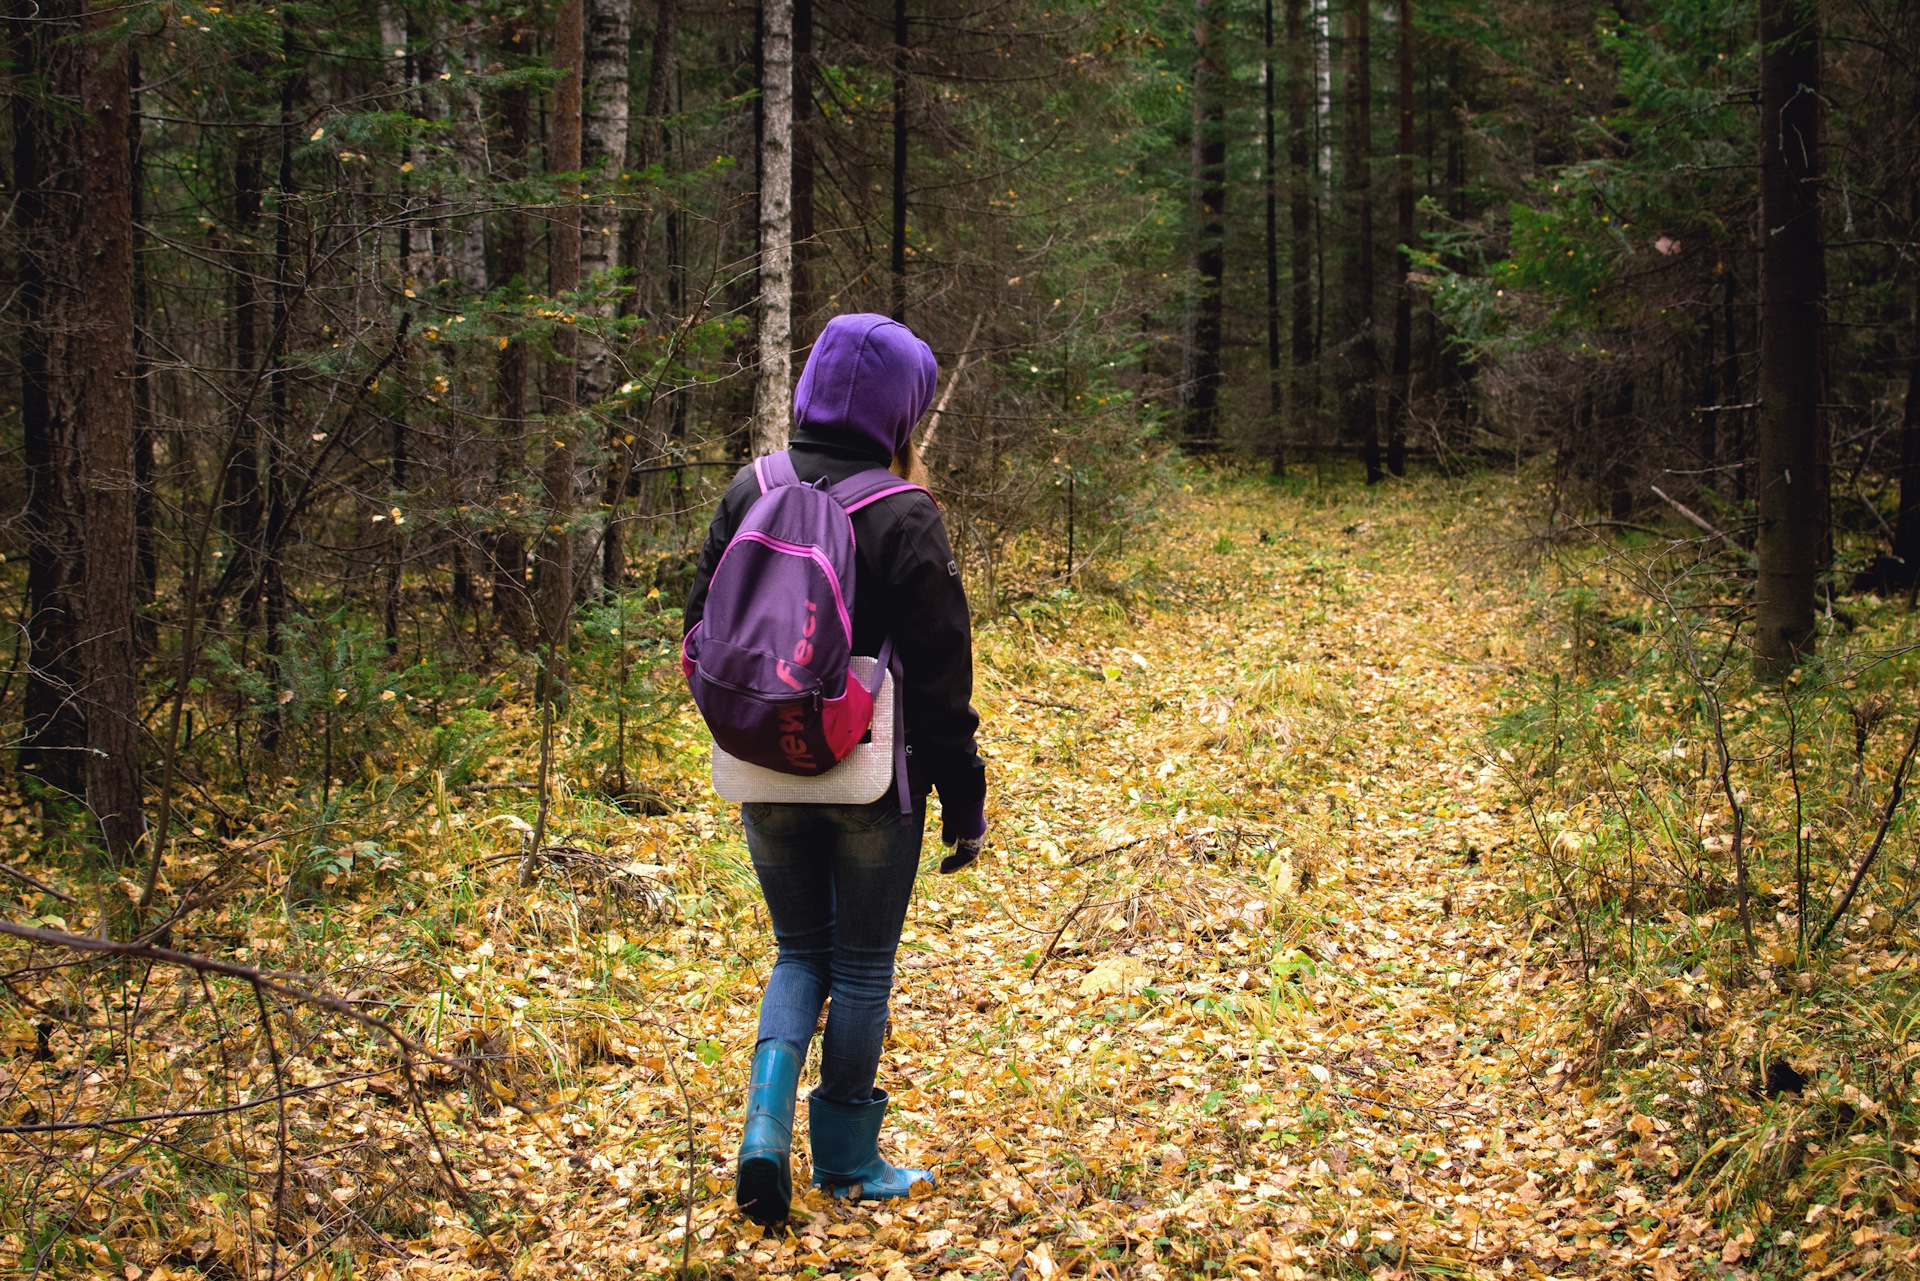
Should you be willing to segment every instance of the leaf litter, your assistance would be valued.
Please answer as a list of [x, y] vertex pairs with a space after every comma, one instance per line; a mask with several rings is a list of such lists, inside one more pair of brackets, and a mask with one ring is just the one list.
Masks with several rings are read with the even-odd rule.
[[[732, 813], [705, 789], [698, 722], [682, 710], [650, 788], [671, 812], [631, 818], [578, 794], [558, 804], [567, 833], [530, 891], [514, 887], [527, 824], [494, 799], [446, 797], [387, 843], [418, 842], [407, 920], [385, 910], [395, 886], [374, 880], [338, 900], [320, 941], [269, 911], [248, 920], [239, 959], [313, 972], [403, 1017], [426, 1042], [470, 1065], [423, 1070], [424, 1106], [412, 1110], [382, 1046], [314, 1024], [284, 1059], [292, 1081], [331, 1088], [285, 1102], [293, 1154], [286, 1188], [216, 1189], [158, 1161], [80, 1199], [97, 1225], [89, 1266], [134, 1280], [264, 1273], [257, 1237], [274, 1224], [306, 1246], [293, 1269], [309, 1276], [664, 1276], [688, 1261], [706, 1276], [808, 1276], [855, 1281], [1011, 1277], [1683, 1275], [1735, 1265], [1749, 1242], [1682, 1190], [1676, 1140], [1697, 1121], [1679, 1104], [1658, 1116], [1596, 1091], [1594, 1049], [1692, 1009], [1675, 995], [1643, 999], [1595, 1038], [1568, 1035], [1565, 949], [1508, 910], [1525, 822], [1484, 739], [1536, 608], [1509, 559], [1508, 481], [1360, 492], [1221, 481], [1181, 500], [1142, 555], [1103, 578], [1114, 595], [1037, 594], [977, 628], [978, 692], [991, 784], [989, 854], [955, 878], [924, 876], [908, 921], [881, 1083], [894, 1095], [883, 1152], [937, 1172], [938, 1189], [904, 1203], [840, 1205], [806, 1188], [804, 1124], [796, 1141], [796, 1213], [785, 1231], [764, 1232], [733, 1209], [730, 1164], [770, 940]], [[60, 1067], [65, 1040], [10, 1015], [9, 1116]], [[271, 1171], [268, 1126], [206, 1134], [179, 1124], [210, 1160]], [[190, 1067], [147, 1080], [152, 1098], [199, 1099]], [[156, 1065], [208, 1064], [204, 1046], [152, 1044]], [[500, 727], [524, 746], [536, 727], [511, 707]], [[467, 1201], [440, 1189], [444, 1149]], [[506, 751], [491, 763], [508, 780], [525, 766]], [[1690, 1077], [1671, 1086], [1683, 1103], [1707, 1087]]]

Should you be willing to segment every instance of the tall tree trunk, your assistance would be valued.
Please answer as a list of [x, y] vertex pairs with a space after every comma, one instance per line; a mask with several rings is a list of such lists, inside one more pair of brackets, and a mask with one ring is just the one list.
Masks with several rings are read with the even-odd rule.
[[[296, 76], [283, 73], [279, 89], [274, 216], [274, 262], [269, 344], [266, 354], [270, 429], [263, 461], [266, 510], [260, 584], [266, 649], [277, 689], [292, 688], [283, 660], [288, 604], [282, 553], [291, 536], [285, 460], [290, 447], [292, 428], [286, 360], [292, 307], [293, 159], [299, 121], [294, 112]], [[277, 700], [262, 718], [261, 744], [268, 752], [277, 752], [284, 726], [281, 708]], [[281, 49], [291, 65], [295, 51], [293, 18], [282, 14]]]
[[[532, 644], [537, 634], [526, 578], [528, 549], [519, 506], [511, 503], [501, 513], [491, 542], [493, 620], [497, 630], [524, 647]], [[495, 377], [496, 457], [496, 488], [505, 495], [526, 482], [524, 453], [528, 410], [528, 351], [524, 339], [512, 336], [498, 352]], [[530, 91], [522, 84], [504, 90], [500, 102], [504, 171], [509, 178], [523, 178], [528, 170], [531, 123]], [[515, 205], [501, 216], [503, 227], [497, 258], [496, 288], [509, 286], [523, 295], [528, 289], [530, 218], [523, 206]]]
[[[639, 136], [639, 163], [643, 169], [658, 164], [671, 171], [671, 136], [664, 121], [674, 100], [678, 63], [679, 0], [659, 0]], [[657, 274], [645, 271], [652, 225], [648, 210], [634, 220], [633, 264], [637, 274], [665, 276], [665, 304], [671, 323], [677, 323], [679, 304], [678, 249], [678, 213], [670, 204], [663, 215], [667, 246], [665, 270]], [[636, 438], [636, 456], [646, 468], [663, 464], [673, 435], [672, 426], [684, 409], [685, 397], [669, 394], [662, 405], [662, 395], [656, 389]], [[654, 509], [654, 495], [658, 490], [660, 473], [646, 473], [632, 478], [637, 513], [650, 515]]]
[[[631, 12], [632, 0], [589, 0], [586, 57], [587, 78], [583, 128], [585, 167], [602, 185], [582, 207], [581, 276], [593, 289], [604, 290], [619, 258], [623, 212], [617, 182], [626, 165], [629, 141]], [[618, 510], [634, 460], [624, 413], [608, 414], [602, 434], [606, 452], [601, 505], [597, 572], [602, 592], [608, 599], [625, 584], [625, 552]], [[621, 370], [612, 345], [605, 333], [582, 334], [581, 398], [597, 411], [616, 385]], [[581, 309], [604, 326], [623, 310], [620, 298], [610, 297]], [[584, 559], [594, 554], [592, 529], [576, 532], [576, 555]], [[635, 287], [629, 279], [618, 285], [622, 297]]]
[[486, 65], [480, 0], [465, 0], [469, 19], [449, 47], [457, 56], [447, 97], [451, 120], [450, 143], [454, 167], [466, 189], [466, 212], [452, 218], [446, 232], [452, 277], [460, 294], [471, 297], [487, 292], [486, 253], [486, 221], [483, 214], [473, 211], [479, 193], [488, 179], [488, 134], [483, 97], [477, 83]]
[[134, 325], [134, 460], [136, 487], [135, 510], [137, 556], [136, 603], [136, 638], [141, 655], [151, 656], [158, 645], [157, 625], [151, 611], [157, 600], [158, 552], [155, 519], [154, 473], [156, 446], [148, 340], [151, 316], [148, 276], [142, 261], [146, 246], [143, 232], [145, 179], [140, 67], [137, 55], [129, 53], [129, 135]]
[[1345, 18], [1345, 81], [1344, 85], [1343, 172], [1346, 201], [1346, 233], [1353, 238], [1343, 266], [1347, 332], [1343, 362], [1344, 406], [1349, 434], [1361, 443], [1368, 484], [1382, 480], [1376, 397], [1379, 366], [1374, 314], [1374, 261], [1371, 171], [1371, 107], [1370, 0], [1348, 0]]
[[1782, 678], [1815, 643], [1814, 589], [1824, 537], [1823, 485], [1819, 422], [1821, 303], [1825, 283], [1818, 186], [1821, 174], [1818, 18], [1813, 0], [1762, 0], [1759, 134], [1761, 275], [1759, 376], [1758, 572], [1753, 663], [1757, 675]]
[[1278, 223], [1279, 178], [1277, 168], [1273, 0], [1265, 0], [1263, 11], [1264, 58], [1262, 63], [1265, 221], [1265, 243], [1268, 367], [1269, 431], [1272, 437], [1271, 460], [1273, 475], [1283, 474], [1285, 468], [1284, 401], [1281, 368], [1281, 322]]
[[125, 862], [144, 833], [134, 619], [138, 596], [134, 406], [134, 332], [130, 65], [126, 46], [110, 34], [118, 16], [77, 0], [47, 0], [13, 10], [16, 67], [39, 80], [39, 93], [15, 95], [17, 216], [22, 244], [19, 274], [24, 318], [22, 411], [29, 476], [29, 668], [27, 741], [21, 756], [45, 783], [83, 795], [111, 860]]
[[[586, 52], [586, 89], [583, 129], [584, 166], [609, 185], [616, 182], [626, 163], [629, 136], [630, 92], [629, 76], [631, 0], [590, 0]], [[615, 267], [620, 203], [610, 192], [600, 192], [584, 210], [585, 222], [581, 237], [581, 278], [589, 281]], [[589, 392], [596, 384], [590, 371], [586, 378]]]
[[[80, 608], [83, 595], [77, 455], [68, 423], [55, 421], [51, 383], [57, 368], [54, 330], [70, 302], [60, 276], [61, 262], [50, 253], [62, 244], [56, 222], [72, 215], [55, 184], [63, 179], [54, 126], [31, 94], [13, 93], [15, 218], [22, 240], [15, 266], [20, 308], [21, 410], [26, 493], [24, 532], [28, 550], [26, 618], [27, 664], [19, 769], [53, 794], [78, 796], [83, 792], [86, 725], [80, 701]], [[9, 17], [14, 66], [27, 74], [40, 68], [50, 29], [38, 25], [40, 6], [16, 0]]]
[[1192, 163], [1193, 275], [1196, 294], [1189, 313], [1183, 364], [1183, 426], [1189, 449], [1206, 453], [1217, 447], [1223, 313], [1225, 164], [1224, 104], [1219, 83], [1221, 76], [1213, 48], [1212, 7], [1219, 0], [1195, 0], [1194, 42]]
[[787, 447], [791, 393], [792, 272], [793, 0], [762, 0], [763, 29], [761, 99], [764, 111], [760, 156], [760, 293], [758, 313], [759, 342], [752, 447], [755, 456], [776, 452]]
[[1333, 176], [1332, 148], [1333, 134], [1332, 44], [1329, 0], [1309, 0], [1311, 10], [1314, 75], [1315, 134], [1318, 144], [1318, 172], [1330, 186], [1325, 198], [1330, 201]]
[[1409, 254], [1413, 246], [1415, 200], [1413, 166], [1415, 108], [1412, 0], [1398, 0], [1399, 43], [1399, 130], [1394, 322], [1387, 448], [1387, 470], [1396, 477], [1405, 476], [1406, 431], [1411, 399], [1412, 339], [1412, 296], [1409, 278]]
[[[548, 653], [547, 682], [563, 679], [557, 667], [568, 637], [574, 600], [574, 563], [571, 532], [574, 504], [579, 333], [576, 325], [556, 324], [551, 341], [555, 358], [548, 364], [544, 399], [543, 526], [535, 568], [535, 592], [541, 639]], [[558, 75], [553, 87], [548, 154], [549, 172], [564, 174], [581, 169], [584, 56], [584, 0], [562, 0], [555, 13], [553, 62]], [[560, 203], [552, 213], [549, 232], [548, 293], [557, 300], [579, 288], [581, 261], [577, 182], [560, 182]]]
[[[407, 437], [406, 348], [399, 347], [392, 390], [383, 394], [389, 432], [388, 503], [393, 519], [379, 523], [385, 543], [381, 608], [384, 648], [389, 657], [398, 655], [403, 568], [409, 540], [403, 523], [409, 442]], [[413, 40], [409, 38], [407, 10], [391, 4], [382, 4], [379, 11], [383, 52], [392, 55], [387, 65], [388, 84], [393, 93], [388, 107], [417, 117], [423, 105], [415, 89], [419, 72]], [[411, 159], [407, 159], [397, 176], [400, 216], [396, 229], [398, 275], [396, 300], [405, 313], [411, 310], [406, 301], [425, 285], [415, 258], [414, 228], [415, 202], [410, 192]], [[402, 147], [402, 157], [410, 156], [410, 148]]]
[[[406, 387], [407, 347], [403, 343], [393, 364], [394, 390], [385, 397], [389, 405], [389, 490], [393, 519], [383, 523], [387, 545], [382, 606], [383, 634], [386, 652], [391, 658], [399, 653], [403, 569], [409, 541], [403, 520], [408, 480], [409, 448]], [[408, 256], [403, 249], [402, 261]]]
[[[1910, 292], [1908, 331], [1907, 373], [1901, 437], [1899, 509], [1891, 552], [1899, 564], [1900, 579], [1906, 586], [1920, 580], [1920, 260], [1910, 259], [1908, 265]], [[1910, 236], [1920, 236], [1920, 174], [1916, 174], [1910, 194]], [[1920, 101], [1916, 101], [1915, 109], [1920, 112]]]
[[906, 269], [908, 205], [906, 184], [908, 163], [907, 78], [908, 23], [907, 0], [894, 0], [891, 274], [891, 317], [904, 323], [906, 316]]
[[814, 228], [814, 165], [812, 68], [813, 64], [813, 27], [812, 0], [794, 0], [793, 37], [793, 146], [792, 179], [793, 312], [797, 325], [809, 322], [814, 306], [812, 267]]
[[[258, 132], [248, 129], [237, 132], [234, 143], [231, 219], [227, 249], [233, 374], [228, 396], [232, 417], [230, 431], [235, 442], [228, 467], [222, 478], [221, 525], [240, 561], [224, 571], [234, 581], [251, 584], [258, 572], [259, 536], [264, 510], [260, 480], [258, 426], [254, 416], [258, 329], [258, 304], [253, 244], [263, 194], [262, 141]], [[250, 626], [258, 603], [256, 593], [248, 590], [244, 614]]]
[[[1734, 300], [1737, 287], [1737, 275], [1729, 265], [1721, 275], [1721, 304], [1723, 355], [1720, 381], [1727, 404], [1742, 404], [1743, 378], [1740, 357], [1739, 334]], [[1732, 440], [1728, 452], [1734, 463], [1734, 502], [1745, 504], [1749, 492], [1750, 450], [1747, 427], [1749, 411], [1744, 409], [1728, 410]]]
[[[638, 125], [631, 130], [638, 169], [645, 170], [663, 161], [668, 151], [664, 120], [670, 100], [669, 91], [677, 72], [679, 0], [659, 0], [649, 62], [647, 88]], [[646, 270], [651, 242], [653, 209], [643, 206], [627, 215], [627, 238], [623, 255], [626, 265], [635, 272], [635, 290], [623, 297], [623, 306], [631, 315], [643, 312], [642, 291], [651, 274]], [[670, 206], [664, 217], [673, 218]]]
[[1312, 117], [1313, 42], [1306, 24], [1306, 0], [1286, 0], [1286, 32], [1289, 48], [1288, 116], [1289, 120], [1289, 211], [1290, 215], [1291, 361], [1287, 430], [1295, 442], [1318, 442], [1312, 367], [1315, 361], [1311, 219], [1313, 214]]

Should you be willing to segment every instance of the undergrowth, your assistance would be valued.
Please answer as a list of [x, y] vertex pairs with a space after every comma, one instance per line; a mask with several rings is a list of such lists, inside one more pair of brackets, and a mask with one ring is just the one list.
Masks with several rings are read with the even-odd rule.
[[1514, 885], [1515, 909], [1539, 939], [1558, 939], [1570, 972], [1565, 1020], [1547, 1036], [1568, 1048], [1545, 1078], [1553, 1086], [1614, 1097], [1618, 1109], [1644, 1119], [1615, 1151], [1613, 1178], [1675, 1189], [1714, 1210], [1734, 1241], [1725, 1259], [1781, 1276], [1873, 1263], [1914, 1233], [1920, 995], [1914, 972], [1920, 874], [1911, 801], [1914, 744], [1920, 734], [1920, 620], [1902, 603], [1855, 596], [1823, 620], [1820, 652], [1781, 684], [1753, 676], [1742, 629], [1751, 582], [1738, 555], [1696, 543], [1637, 538], [1623, 545], [1560, 552], [1537, 580], [1535, 643], [1514, 668], [1486, 766], [1509, 782], [1527, 866]]

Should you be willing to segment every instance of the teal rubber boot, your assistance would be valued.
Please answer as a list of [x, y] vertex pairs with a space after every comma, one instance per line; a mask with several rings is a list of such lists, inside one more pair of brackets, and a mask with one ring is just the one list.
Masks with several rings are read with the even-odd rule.
[[736, 1202], [744, 1214], [762, 1225], [774, 1225], [787, 1220], [792, 1194], [790, 1159], [800, 1061], [792, 1046], [781, 1040], [769, 1038], [757, 1047], [752, 1065], [745, 1127], [737, 1163]]
[[827, 1100], [816, 1092], [809, 1095], [810, 1129], [814, 1186], [828, 1190], [835, 1197], [882, 1200], [907, 1197], [916, 1181], [933, 1186], [933, 1176], [926, 1170], [894, 1167], [878, 1154], [877, 1143], [886, 1108], [888, 1094], [876, 1088], [873, 1099], [863, 1104], [848, 1105]]

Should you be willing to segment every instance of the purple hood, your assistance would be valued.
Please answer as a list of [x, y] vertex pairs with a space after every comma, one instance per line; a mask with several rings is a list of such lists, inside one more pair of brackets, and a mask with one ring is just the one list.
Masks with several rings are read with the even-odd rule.
[[901, 323], [874, 313], [837, 315], [827, 323], [813, 347], [794, 391], [793, 423], [817, 440], [846, 436], [870, 444], [889, 457], [899, 454], [933, 398], [938, 365], [929, 347]]

